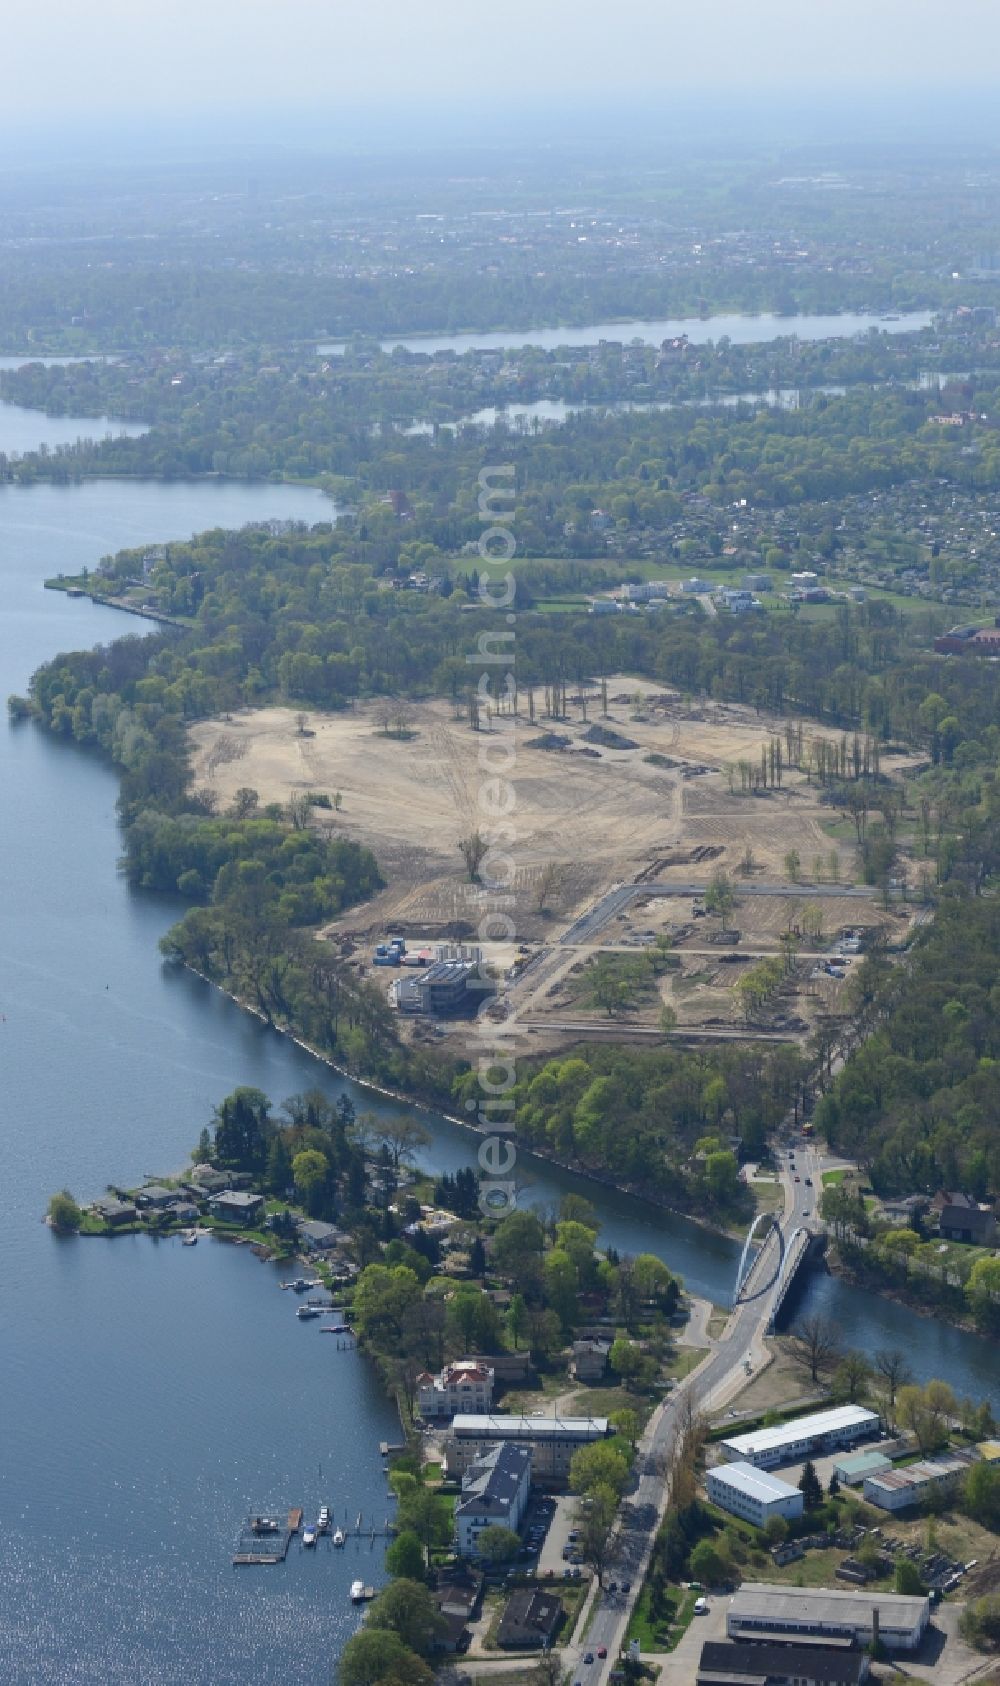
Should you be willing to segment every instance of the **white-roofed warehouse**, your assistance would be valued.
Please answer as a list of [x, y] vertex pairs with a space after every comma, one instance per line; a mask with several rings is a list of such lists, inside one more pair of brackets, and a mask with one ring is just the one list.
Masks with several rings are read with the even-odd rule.
[[721, 1446], [722, 1455], [729, 1461], [750, 1463], [760, 1468], [785, 1463], [794, 1463], [815, 1455], [842, 1449], [860, 1440], [874, 1437], [880, 1432], [881, 1420], [876, 1412], [857, 1405], [844, 1405], [793, 1419], [777, 1426], [758, 1429], [723, 1440]]
[[790, 1521], [803, 1515], [803, 1494], [796, 1488], [746, 1462], [723, 1464], [709, 1470], [706, 1479], [706, 1491], [711, 1502], [760, 1528], [765, 1527], [769, 1517], [778, 1516]]
[[930, 1619], [930, 1599], [886, 1592], [830, 1591], [814, 1588], [746, 1582], [733, 1595], [727, 1613], [727, 1634], [730, 1639], [768, 1639], [773, 1637], [805, 1635], [870, 1645], [876, 1635], [890, 1649], [916, 1650]]

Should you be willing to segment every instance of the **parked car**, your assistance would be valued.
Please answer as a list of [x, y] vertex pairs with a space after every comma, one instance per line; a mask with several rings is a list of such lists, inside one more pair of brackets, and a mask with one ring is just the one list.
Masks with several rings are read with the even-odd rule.
[[709, 1607], [707, 1599], [700, 1595], [696, 1600], [694, 1606], [694, 1615], [702, 1615], [708, 1612]]

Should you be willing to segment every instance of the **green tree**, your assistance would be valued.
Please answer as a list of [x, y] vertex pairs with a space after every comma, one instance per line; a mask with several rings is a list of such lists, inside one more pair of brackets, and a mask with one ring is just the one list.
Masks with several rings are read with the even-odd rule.
[[617, 1337], [610, 1348], [609, 1359], [612, 1368], [627, 1385], [641, 1373], [643, 1354], [639, 1346], [623, 1337]]
[[717, 1586], [725, 1580], [727, 1573], [727, 1565], [720, 1553], [709, 1540], [703, 1539], [696, 1544], [690, 1553], [690, 1568], [691, 1578], [707, 1586]]
[[926, 1589], [916, 1565], [908, 1558], [899, 1558], [896, 1562], [894, 1572], [894, 1589], [896, 1593], [908, 1596], [922, 1597], [926, 1595]]
[[711, 1199], [717, 1205], [722, 1206], [731, 1205], [741, 1188], [738, 1161], [734, 1153], [729, 1150], [721, 1150], [708, 1155], [705, 1161], [705, 1181]]
[[580, 1534], [580, 1551], [584, 1561], [594, 1572], [599, 1586], [603, 1586], [603, 1575], [612, 1550], [611, 1537], [618, 1508], [619, 1492], [609, 1484], [598, 1482], [576, 1508], [576, 1520]]
[[53, 1229], [67, 1233], [78, 1231], [84, 1215], [71, 1193], [65, 1189], [50, 1196], [48, 1207], [48, 1218]]
[[974, 1519], [993, 1532], [1000, 1532], [1000, 1469], [984, 1461], [972, 1464], [963, 1481], [963, 1505], [968, 1514]]
[[417, 1534], [411, 1530], [405, 1530], [396, 1536], [387, 1549], [385, 1560], [388, 1572], [395, 1578], [403, 1578], [413, 1581], [419, 1581], [423, 1576], [425, 1565], [424, 1549]]
[[912, 1432], [922, 1454], [939, 1449], [948, 1442], [948, 1422], [957, 1409], [954, 1393], [947, 1384], [938, 1380], [932, 1380], [923, 1387], [911, 1385], [900, 1388], [897, 1398], [897, 1418], [900, 1426]]
[[973, 1264], [965, 1290], [968, 1301], [977, 1322], [986, 1329], [1000, 1329], [1000, 1258], [981, 1257]]
[[427, 1664], [400, 1639], [399, 1635], [388, 1629], [367, 1625], [346, 1641], [337, 1666], [338, 1686], [381, 1686], [381, 1682], [391, 1682], [393, 1686], [433, 1686], [433, 1674]]
[[517, 1556], [520, 1548], [520, 1539], [517, 1533], [501, 1525], [491, 1525], [481, 1531], [478, 1540], [478, 1549], [481, 1556], [495, 1565], [512, 1562]]
[[629, 1466], [624, 1453], [608, 1441], [596, 1441], [579, 1448], [573, 1455], [570, 1465], [569, 1484], [573, 1492], [586, 1496], [599, 1487], [609, 1488], [618, 1496], [622, 1493], [628, 1480]]
[[617, 1432], [628, 1444], [634, 1455], [641, 1433], [641, 1422], [637, 1412], [626, 1407], [613, 1412], [610, 1419]]
[[419, 1655], [426, 1656], [432, 1651], [436, 1638], [443, 1632], [444, 1624], [429, 1590], [421, 1581], [399, 1577], [383, 1589], [369, 1606], [366, 1619], [367, 1629], [387, 1629], [395, 1633], [405, 1646]]
[[807, 1460], [803, 1468], [798, 1487], [802, 1493], [805, 1510], [810, 1511], [815, 1509], [821, 1504], [823, 1497], [823, 1490], [814, 1465], [811, 1460]]
[[452, 1534], [452, 1515], [448, 1504], [439, 1495], [427, 1488], [417, 1485], [400, 1494], [397, 1510], [397, 1521], [402, 1531], [413, 1531], [427, 1552], [446, 1547], [450, 1542]]
[[545, 1231], [535, 1212], [516, 1210], [503, 1219], [498, 1226], [493, 1239], [493, 1258], [497, 1271], [523, 1284], [526, 1277], [528, 1281], [537, 1281], [545, 1242]]

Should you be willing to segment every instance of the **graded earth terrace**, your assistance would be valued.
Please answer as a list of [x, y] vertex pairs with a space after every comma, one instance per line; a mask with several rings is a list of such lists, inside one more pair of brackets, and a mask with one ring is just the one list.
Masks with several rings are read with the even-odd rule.
[[[542, 719], [537, 692], [533, 722], [522, 692], [516, 729], [515, 941], [486, 946], [486, 958], [508, 978], [508, 1004], [543, 1049], [585, 1035], [645, 1038], [662, 1034], [665, 1005], [682, 1035], [803, 1038], [821, 1014], [835, 1013], [851, 966], [879, 931], [895, 947], [919, 913], [861, 883], [851, 817], [829, 804], [815, 770], [816, 757], [841, 743], [840, 733], [712, 702], [694, 706], [666, 688], [618, 675], [607, 682], [607, 714], [597, 689], [569, 696], [564, 717]], [[242, 787], [254, 790], [262, 804], [319, 795], [312, 822], [374, 849], [388, 885], [384, 893], [325, 928], [361, 972], [390, 984], [390, 974], [371, 971], [375, 944], [398, 934], [409, 946], [475, 941], [480, 909], [478, 886], [469, 880], [458, 843], [487, 826], [479, 809], [481, 732], [472, 731], [464, 704], [374, 702], [337, 716], [272, 707], [193, 727], [194, 779], [227, 808]], [[767, 962], [782, 964], [782, 979], [761, 1004], [741, 980]], [[870, 800], [899, 782], [909, 757], [884, 757]], [[407, 1035], [447, 1035], [449, 1025], [412, 1020]], [[762, 789], [759, 769], [780, 745], [782, 766]], [[624, 983], [623, 992], [595, 991], [595, 971]], [[729, 885], [721, 910], [712, 901], [719, 882]]]

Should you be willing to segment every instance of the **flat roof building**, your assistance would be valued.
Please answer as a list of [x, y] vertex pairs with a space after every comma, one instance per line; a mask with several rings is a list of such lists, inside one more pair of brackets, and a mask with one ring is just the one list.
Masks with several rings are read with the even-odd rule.
[[721, 1464], [707, 1472], [706, 1489], [711, 1502], [759, 1528], [764, 1528], [770, 1517], [778, 1516], [790, 1521], [803, 1515], [804, 1501], [802, 1491], [746, 1462]]
[[870, 1450], [844, 1456], [836, 1460], [833, 1467], [839, 1481], [847, 1485], [860, 1485], [869, 1475], [876, 1475], [892, 1467], [890, 1459], [880, 1452]]
[[730, 1461], [750, 1463], [758, 1467], [769, 1467], [776, 1464], [796, 1462], [813, 1455], [844, 1448], [861, 1439], [872, 1437], [880, 1431], [881, 1423], [878, 1413], [858, 1405], [846, 1405], [810, 1414], [770, 1428], [761, 1428], [721, 1441], [723, 1457]]
[[767, 1583], [744, 1583], [731, 1599], [727, 1615], [727, 1633], [730, 1639], [753, 1641], [792, 1639], [798, 1635], [852, 1642], [867, 1648], [876, 1637], [889, 1649], [917, 1650], [930, 1618], [930, 1599], [885, 1592], [828, 1591], [810, 1587], [781, 1586]]
[[863, 1493], [865, 1500], [885, 1510], [894, 1511], [901, 1510], [920, 1503], [933, 1492], [947, 1492], [955, 1488], [970, 1468], [971, 1458], [958, 1454], [943, 1454], [904, 1467], [892, 1468], [869, 1476], [864, 1480]]
[[865, 1653], [855, 1650], [827, 1650], [811, 1646], [749, 1644], [707, 1640], [703, 1646], [696, 1676], [696, 1686], [787, 1686], [790, 1681], [797, 1686], [859, 1686], [869, 1678], [869, 1660]]
[[581, 1446], [606, 1437], [609, 1427], [607, 1418], [542, 1417], [460, 1413], [454, 1417], [444, 1450], [446, 1471], [450, 1477], [459, 1477], [491, 1447], [504, 1440], [527, 1446], [531, 1453], [533, 1481], [557, 1483], [566, 1479], [573, 1454]]

